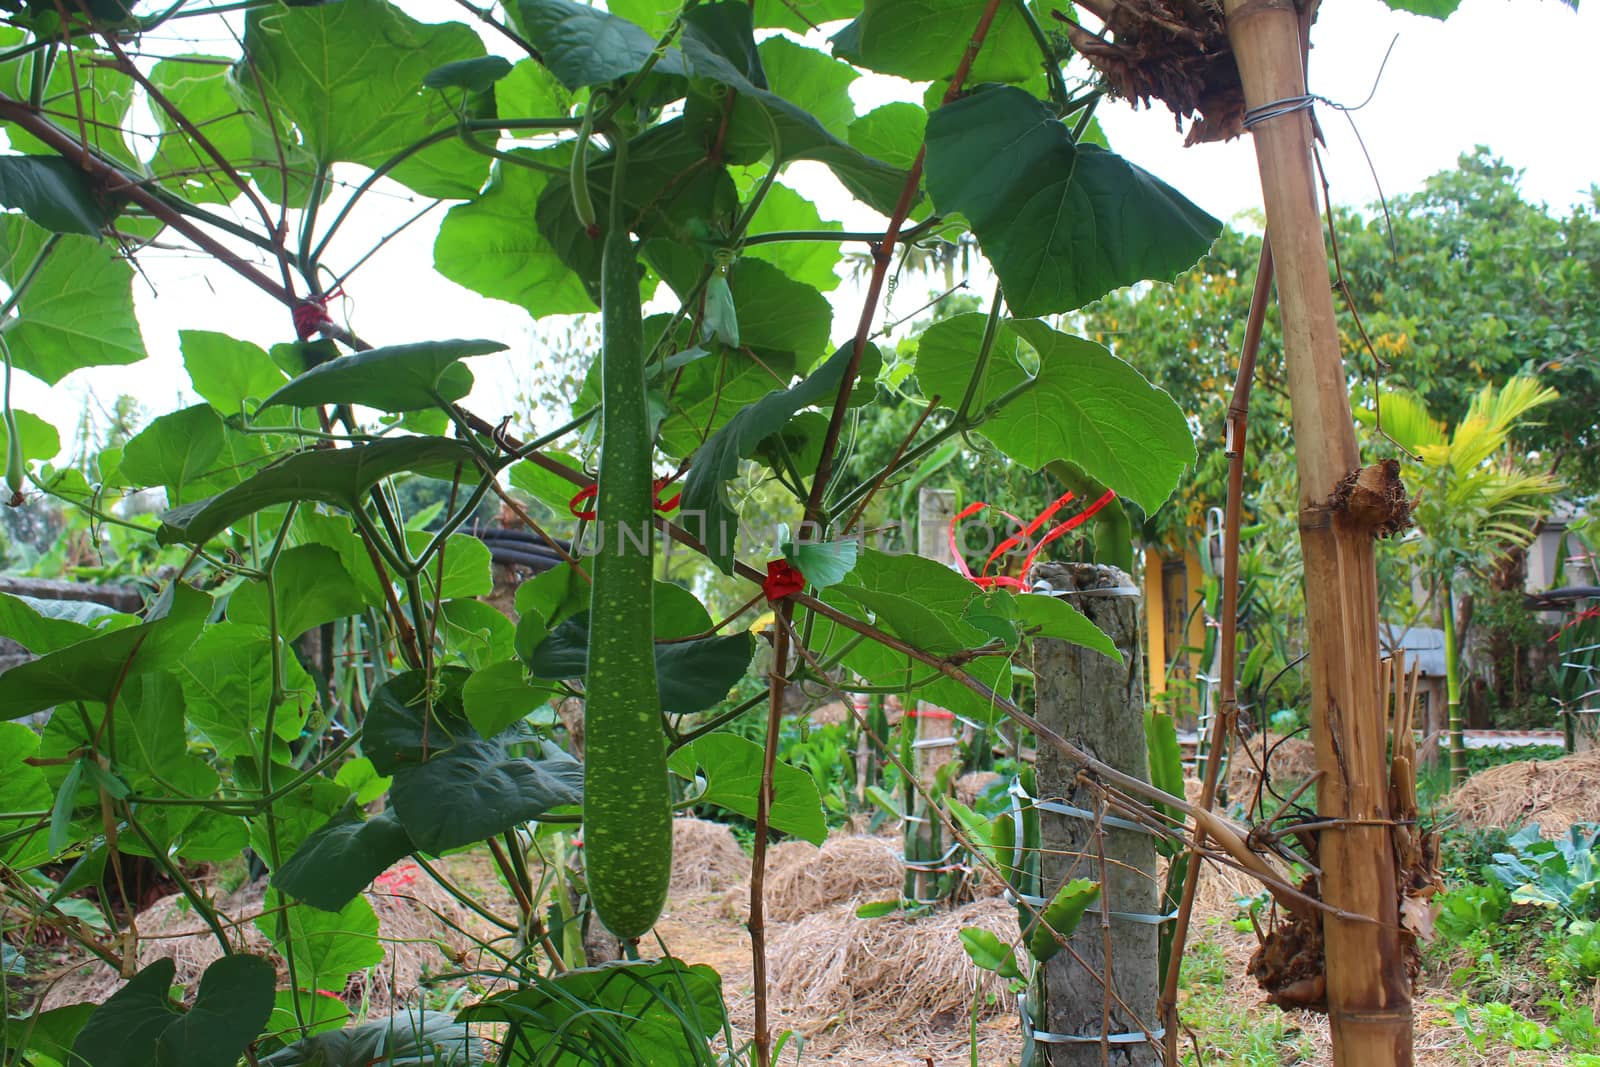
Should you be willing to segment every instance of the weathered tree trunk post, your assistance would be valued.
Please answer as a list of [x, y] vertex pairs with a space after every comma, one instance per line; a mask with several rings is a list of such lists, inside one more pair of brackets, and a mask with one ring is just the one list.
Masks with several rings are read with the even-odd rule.
[[[1050, 1067], [1147, 1067], [1161, 1063], [1160, 1045], [1146, 1040], [1144, 1027], [1156, 1032], [1159, 978], [1157, 861], [1153, 837], [1110, 814], [1097, 832], [1097, 798], [1076, 782], [1078, 768], [1049, 746], [1040, 746], [1037, 765], [1039, 801], [1075, 809], [1078, 814], [1041, 807], [1041, 890], [1047, 898], [1065, 881], [1079, 876], [1102, 882], [1102, 900], [1091, 907], [1068, 942], [1083, 964], [1064, 950], [1045, 964], [1045, 1002], [1034, 1011], [1035, 1040]], [[1116, 567], [1074, 564], [1041, 564], [1031, 577], [1046, 579], [1110, 637], [1124, 658], [1121, 664], [1098, 652], [1057, 640], [1034, 640], [1034, 665], [1038, 720], [1076, 745], [1119, 770], [1146, 781], [1149, 777], [1144, 721], [1142, 648], [1137, 587], [1128, 575]], [[1100, 977], [1109, 972], [1112, 998]]]
[[[1398, 915], [1397, 880], [1389, 798], [1384, 707], [1378, 692], [1378, 611], [1373, 537], [1405, 513], [1395, 468], [1384, 465], [1361, 471], [1337, 330], [1312, 157], [1312, 130], [1302, 56], [1302, 20], [1292, 0], [1225, 0], [1225, 12], [1256, 148], [1278, 285], [1299, 479], [1299, 506], [1311, 664], [1313, 737], [1320, 777], [1316, 787], [1319, 815], [1334, 825], [1318, 834], [1321, 899], [1350, 919], [1325, 913], [1322, 924], [1326, 1000], [1337, 1067], [1393, 1067], [1412, 1063], [1411, 990]], [[1314, 1006], [1322, 989], [1306, 987], [1297, 1001]]]
[[[906, 859], [925, 865], [908, 871], [909, 896], [917, 901], [931, 901], [939, 895], [940, 874], [929, 867], [942, 853], [943, 837], [937, 817], [921, 797], [935, 788], [938, 771], [956, 756], [958, 743], [954, 715], [921, 700], [906, 715], [914, 717], [914, 770], [924, 791], [918, 793], [913, 810], [912, 831], [906, 842]], [[946, 564], [954, 562], [947, 531], [956, 509], [955, 491], [925, 487], [919, 490], [918, 533], [918, 555]]]

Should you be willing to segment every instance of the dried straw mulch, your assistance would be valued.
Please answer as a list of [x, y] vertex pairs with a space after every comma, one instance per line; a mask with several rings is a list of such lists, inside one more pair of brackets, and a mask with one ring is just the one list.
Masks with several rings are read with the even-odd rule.
[[899, 915], [860, 920], [852, 903], [837, 904], [781, 928], [771, 943], [773, 992], [789, 1017], [805, 1032], [837, 1024], [846, 1029], [868, 1024], [874, 1028], [955, 1025], [970, 1012], [975, 989], [1002, 994], [978, 1007], [983, 1018], [1015, 1011], [1000, 979], [973, 966], [959, 939], [959, 930], [974, 926], [988, 929], [1006, 943], [1014, 943], [1019, 935], [1016, 909], [997, 898], [988, 898], [914, 920]]
[[674, 819], [674, 848], [670, 889], [676, 893], [703, 893], [720, 891], [748, 876], [750, 861], [726, 824], [700, 819], [683, 817]]
[[[474, 924], [465, 910], [412, 863], [406, 860], [384, 872], [365, 895], [377, 915], [383, 963], [353, 976], [341, 996], [354, 1012], [380, 1016], [416, 1000], [424, 976], [453, 968], [452, 958], [468, 949], [469, 940], [440, 919], [471, 930]], [[204, 970], [223, 954], [213, 934], [180, 894], [162, 898], [136, 916], [139, 939], [138, 961], [141, 969], [162, 958], [171, 958], [176, 964], [175, 983], [186, 990], [186, 999], [192, 999]], [[256, 928], [255, 919], [262, 914], [266, 883], [260, 881], [214, 901], [216, 909], [237, 950], [271, 958], [279, 970], [279, 987], [287, 987], [287, 972], [282, 960], [274, 955], [270, 940]], [[97, 961], [61, 976], [44, 996], [44, 1009], [85, 1002], [101, 1003], [126, 983], [106, 964]]]
[[1443, 804], [1455, 813], [1463, 825], [1479, 829], [1512, 827], [1536, 822], [1547, 836], [1563, 835], [1572, 824], [1600, 822], [1600, 750], [1572, 754], [1550, 761], [1526, 760], [1499, 765], [1474, 774], [1448, 795]]
[[[806, 842], [794, 841], [781, 843], [768, 854], [764, 891], [766, 917], [773, 922], [791, 922], [839, 903], [850, 903], [853, 907], [861, 902], [897, 898], [904, 882], [897, 841], [871, 836], [837, 836], [829, 838], [820, 849]], [[723, 913], [742, 922], [749, 919], [749, 882], [728, 889], [724, 897]]]

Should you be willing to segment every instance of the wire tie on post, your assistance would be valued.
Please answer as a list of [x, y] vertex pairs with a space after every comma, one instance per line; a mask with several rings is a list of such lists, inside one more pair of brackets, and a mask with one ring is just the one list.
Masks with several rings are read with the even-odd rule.
[[1038, 1043], [1056, 1045], [1083, 1044], [1095, 1044], [1128, 1045], [1161, 1040], [1165, 1035], [1165, 1026], [1148, 1032], [1142, 1031], [1095, 1035], [1066, 1035], [1035, 1029], [1026, 1002], [1026, 993], [1017, 995], [1018, 1008], [1024, 1026], [1030, 1033], [1033, 1040]]
[[1264, 121], [1305, 110], [1309, 110], [1316, 102], [1329, 102], [1320, 97], [1310, 93], [1297, 96], [1279, 99], [1247, 110], [1243, 120], [1243, 128], [1247, 130]]
[[1145, 825], [1113, 815], [1103, 815], [1059, 802], [1028, 798], [1034, 809], [1063, 815], [1089, 822], [1099, 821], [1107, 826], [1157, 837], [1155, 831]]

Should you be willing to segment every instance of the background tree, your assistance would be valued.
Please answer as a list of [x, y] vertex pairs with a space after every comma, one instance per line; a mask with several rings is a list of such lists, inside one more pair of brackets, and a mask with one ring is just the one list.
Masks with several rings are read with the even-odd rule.
[[1409, 557], [1421, 572], [1445, 637], [1450, 762], [1453, 779], [1466, 777], [1461, 708], [1460, 644], [1456, 614], [1456, 585], [1460, 572], [1481, 575], [1511, 548], [1527, 546], [1546, 499], [1561, 486], [1552, 474], [1513, 456], [1506, 447], [1516, 427], [1531, 427], [1530, 413], [1555, 403], [1556, 393], [1529, 377], [1515, 377], [1499, 387], [1486, 386], [1473, 397], [1463, 417], [1448, 432], [1443, 422], [1432, 417], [1413, 393], [1386, 392], [1378, 404], [1385, 432], [1395, 444], [1413, 454], [1409, 488], [1413, 497], [1413, 518], [1422, 536], [1411, 543]]

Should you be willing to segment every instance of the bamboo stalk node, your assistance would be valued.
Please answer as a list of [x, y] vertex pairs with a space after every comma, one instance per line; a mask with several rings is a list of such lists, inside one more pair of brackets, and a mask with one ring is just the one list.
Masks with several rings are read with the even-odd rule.
[[1394, 459], [1386, 459], [1351, 471], [1336, 487], [1329, 503], [1332, 510], [1343, 514], [1368, 531], [1374, 539], [1391, 537], [1411, 527], [1411, 503], [1399, 476], [1400, 463]]

